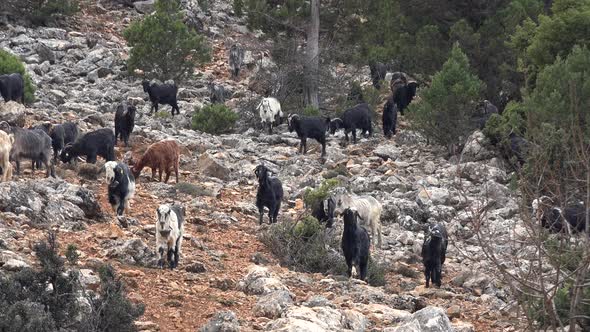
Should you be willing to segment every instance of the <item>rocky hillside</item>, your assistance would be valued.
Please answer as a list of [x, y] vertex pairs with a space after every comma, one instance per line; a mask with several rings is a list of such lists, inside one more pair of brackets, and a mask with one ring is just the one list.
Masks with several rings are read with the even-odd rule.
[[[199, 77], [179, 88], [181, 114], [173, 118], [149, 117], [149, 103], [138, 79], [127, 76], [125, 65], [128, 49], [120, 35], [123, 27], [146, 11], [144, 2], [134, 8], [105, 4], [84, 8], [66, 28], [29, 28], [9, 25], [0, 28], [0, 47], [20, 56], [37, 86], [36, 102], [25, 108], [14, 103], [0, 103], [0, 120], [26, 126], [42, 122], [76, 121], [82, 131], [113, 126], [114, 112], [119, 102], [131, 99], [139, 108], [129, 148], [116, 147], [118, 160], [134, 159], [152, 143], [165, 138], [176, 138], [182, 145], [180, 184], [151, 182], [146, 174], [140, 177], [128, 217], [116, 219], [107, 201], [105, 181], [96, 175], [99, 165], [58, 166], [58, 179], [43, 179], [44, 171], [31, 172], [27, 164], [22, 175], [0, 185], [0, 273], [7, 273], [38, 264], [32, 252], [33, 245], [44, 237], [47, 230], [57, 230], [61, 245], [75, 244], [79, 252], [84, 284], [90, 289], [98, 283], [96, 267], [104, 261], [113, 264], [125, 280], [132, 300], [146, 304], [146, 312], [137, 326], [141, 331], [220, 331], [512, 331], [520, 323], [513, 300], [489, 271], [492, 267], [477, 244], [470, 221], [474, 212], [486, 205], [486, 222], [495, 224], [497, 238], [513, 236], [520, 229], [516, 194], [507, 187], [510, 177], [501, 161], [488, 148], [482, 134], [476, 132], [460, 160], [445, 160], [443, 150], [429, 145], [417, 134], [403, 128], [393, 140], [387, 141], [379, 134], [343, 148], [341, 134], [329, 138], [327, 160], [319, 160], [320, 146], [312, 141], [307, 156], [297, 154], [298, 138], [283, 125], [271, 136], [257, 128], [247, 129], [251, 115], [241, 113], [243, 132], [215, 137], [189, 129], [193, 108], [209, 103], [208, 81], [224, 85], [234, 95], [226, 104], [240, 112], [239, 106], [259, 96], [247, 89], [251, 76], [262, 68], [272, 68], [272, 61], [260, 53], [271, 45], [264, 35], [249, 31], [242, 21], [232, 16], [230, 3], [214, 0], [206, 13], [188, 0], [187, 9], [211, 42], [214, 52], [213, 62], [199, 70]], [[290, 224], [303, 212], [302, 193], [306, 187], [317, 187], [324, 178], [335, 177], [358, 194], [371, 194], [383, 204], [383, 248], [371, 247], [371, 256], [388, 267], [385, 287], [374, 287], [343, 276], [299, 273], [282, 266], [258, 238], [269, 226], [257, 224], [255, 166], [263, 163], [275, 171], [285, 187], [286, 200], [278, 220]], [[181, 202], [188, 208], [182, 258], [178, 270], [162, 270], [155, 268], [155, 209], [160, 203]], [[444, 221], [451, 237], [441, 288], [425, 289], [420, 256], [424, 225]], [[247, 46], [246, 71], [238, 81], [228, 79], [226, 52], [234, 39]], [[327, 232], [327, 236], [340, 237], [341, 226]]]

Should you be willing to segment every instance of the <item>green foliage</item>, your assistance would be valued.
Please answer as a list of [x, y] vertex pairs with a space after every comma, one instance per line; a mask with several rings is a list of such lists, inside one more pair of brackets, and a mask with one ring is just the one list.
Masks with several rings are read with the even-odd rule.
[[[279, 259], [281, 263], [296, 270], [309, 273], [322, 273], [345, 274], [346, 270], [346, 265], [344, 259], [335, 252], [326, 248], [326, 241], [322, 227], [318, 228], [313, 227], [316, 224], [307, 217], [303, 219], [308, 221], [300, 221], [294, 225], [285, 222], [271, 225], [269, 229], [260, 235], [260, 239], [275, 256]], [[338, 243], [335, 239], [331, 245], [338, 248]], [[302, 223], [306, 223], [312, 226], [297, 226]], [[315, 233], [310, 232], [315, 229]]]
[[526, 125], [526, 114], [525, 109], [521, 103], [510, 102], [506, 107], [502, 115], [494, 114], [489, 118], [483, 131], [483, 132], [490, 140], [494, 145], [505, 143], [507, 143], [508, 137], [511, 132], [513, 132], [521, 136], [525, 135]]
[[30, 103], [34, 102], [34, 97], [35, 87], [30, 76], [26, 73], [24, 65], [17, 56], [13, 55], [6, 51], [0, 49], [0, 75], [6, 74], [19, 73], [23, 76], [25, 85], [24, 97], [26, 103]]
[[[115, 277], [114, 270], [110, 267], [101, 272], [101, 290], [98, 296], [89, 296], [90, 312], [80, 306], [79, 295], [84, 293], [80, 286], [78, 270], [67, 270], [64, 265], [65, 261], [58, 253], [58, 245], [55, 234], [50, 233], [45, 241], [35, 245], [34, 250], [40, 264], [40, 270], [26, 268], [8, 277], [0, 277], [0, 331], [46, 332], [61, 331], [135, 331], [133, 322], [143, 314], [143, 306], [131, 304], [127, 298], [121, 280]], [[69, 245], [66, 251], [66, 256], [71, 263], [77, 259], [76, 249], [74, 245]]]
[[369, 257], [367, 272], [367, 284], [378, 287], [379, 286], [384, 286], [386, 283], [385, 276], [387, 272], [387, 267], [385, 264], [376, 262], [372, 257]]
[[154, 117], [161, 119], [167, 119], [167, 118], [171, 117], [171, 112], [164, 110], [160, 110], [154, 114]]
[[382, 84], [380, 91], [371, 85], [366, 86], [362, 89], [362, 93], [364, 101], [371, 106], [371, 110], [375, 111], [382, 101], [382, 95], [389, 93], [389, 88], [388, 84]]
[[73, 244], [69, 244], [67, 247], [65, 257], [66, 255], [66, 258], [71, 265], [77, 265], [78, 259], [79, 259], [79, 255], [77, 252], [77, 246]]
[[317, 219], [311, 216], [306, 216], [298, 222], [297, 222], [293, 230], [293, 234], [298, 237], [300, 237], [307, 240], [312, 237], [321, 230], [321, 226], [322, 227]]
[[422, 102], [411, 104], [409, 114], [413, 127], [422, 132], [425, 136], [446, 147], [452, 152], [454, 146], [463, 142], [474, 128], [474, 124], [471, 120], [475, 101], [478, 100], [484, 84], [479, 80], [477, 76], [471, 73], [467, 56], [462, 52], [459, 46], [455, 44], [450, 56], [441, 69], [434, 77], [430, 87], [422, 92]]
[[192, 129], [216, 135], [230, 131], [235, 124], [239, 116], [234, 112], [224, 105], [220, 104], [214, 104], [206, 106], [195, 112], [192, 118]]
[[321, 114], [319, 109], [312, 106], [307, 106], [303, 111], [303, 115], [308, 116], [318, 116]]
[[237, 17], [241, 17], [243, 14], [243, 9], [244, 5], [243, 0], [234, 0], [233, 2], [233, 6], [234, 12]]
[[[324, 234], [324, 229], [314, 217], [305, 216], [294, 224], [284, 223], [272, 224], [269, 229], [261, 235], [260, 239], [283, 264], [299, 271], [310, 273], [321, 273], [346, 275], [347, 267], [343, 256], [337, 253], [334, 248], [340, 248], [340, 237], [336, 236], [329, 238]], [[373, 286], [385, 286], [385, 276], [387, 269], [385, 265], [370, 259], [368, 267], [367, 282]]]
[[131, 75], [138, 69], [144, 71], [148, 78], [157, 78], [163, 81], [170, 79], [181, 80], [193, 75], [194, 67], [210, 60], [210, 50], [204, 38], [189, 28], [184, 24], [180, 10], [179, 0], [158, 0], [156, 4], [156, 10], [155, 14], [147, 16], [140, 20], [132, 23], [124, 32], [124, 36], [130, 47], [132, 47], [128, 61], [128, 70]]
[[33, 0], [32, 8], [28, 8], [29, 12], [29, 17], [34, 25], [46, 25], [60, 16], [70, 16], [75, 14], [80, 10], [78, 0]]
[[134, 304], [128, 299], [124, 284], [119, 276], [117, 276], [113, 267], [109, 265], [103, 265], [99, 271], [99, 275], [101, 282], [101, 286], [98, 296], [90, 296], [89, 300], [92, 314], [87, 316], [83, 323], [83, 330], [88, 331], [114, 331], [129, 332], [136, 331], [134, 323], [139, 317], [143, 315], [145, 309], [143, 304]]
[[321, 202], [329, 197], [331, 190], [338, 186], [340, 180], [334, 179], [328, 179], [323, 181], [317, 189], [307, 188], [304, 194], [303, 199], [306, 206], [312, 210], [316, 208]]

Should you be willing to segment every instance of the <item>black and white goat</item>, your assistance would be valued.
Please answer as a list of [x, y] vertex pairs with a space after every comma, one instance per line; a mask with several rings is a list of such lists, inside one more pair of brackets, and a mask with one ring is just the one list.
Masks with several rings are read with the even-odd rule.
[[150, 84], [150, 82], [145, 79], [142, 83], [144, 92], [148, 93], [152, 105], [150, 109], [150, 114], [152, 114], [155, 108], [155, 112], [158, 112], [158, 105], [161, 104], [169, 105], [172, 107], [171, 112], [174, 117], [176, 109], [176, 114], [179, 114], [179, 107], [177, 103], [177, 97], [178, 87], [174, 84]]
[[158, 267], [163, 268], [164, 266], [164, 252], [166, 252], [166, 256], [170, 269], [175, 269], [178, 265], [182, 245], [184, 229], [184, 222], [185, 208], [179, 205], [169, 205], [165, 204], [159, 206], [157, 210], [156, 233], [156, 251], [158, 255]]
[[254, 171], [259, 183], [259, 185], [256, 197], [256, 205], [259, 211], [259, 223], [263, 224], [263, 217], [264, 207], [266, 207], [270, 210], [268, 214], [270, 223], [276, 223], [281, 204], [283, 197], [283, 189], [281, 181], [277, 178], [269, 176], [270, 170], [263, 165], [258, 165]]
[[322, 146], [321, 158], [326, 155], [326, 133], [329, 128], [330, 118], [318, 117], [312, 117], [300, 116], [296, 114], [291, 114], [288, 119], [288, 126], [289, 132], [295, 131], [301, 140], [300, 145], [299, 152], [306, 155], [307, 149], [307, 138], [311, 138], [317, 140]]
[[67, 144], [62, 151], [60, 158], [62, 162], [67, 162], [79, 156], [86, 156], [86, 162], [94, 164], [97, 160], [97, 156], [101, 156], [107, 161], [115, 161], [115, 152], [114, 148], [115, 144], [115, 137], [112, 129], [107, 128], [103, 128], [88, 133], [79, 138], [73, 143]]
[[208, 85], [209, 95], [210, 93], [210, 99], [212, 104], [224, 104], [225, 102], [226, 96], [227, 94], [225, 89], [223, 85], [218, 85], [212, 82], [211, 81]]
[[130, 201], [133, 197], [135, 192], [135, 179], [127, 165], [123, 163], [114, 161], [107, 161], [104, 165], [106, 176], [106, 180], [108, 187], [108, 200], [113, 210], [118, 216], [122, 216], [124, 212], [129, 210], [130, 206]]
[[239, 73], [244, 59], [244, 51], [239, 44], [234, 44], [230, 47], [229, 54], [229, 65], [232, 78], [235, 79], [239, 77]]
[[424, 272], [426, 281], [426, 288], [430, 287], [430, 281], [439, 288], [441, 286], [442, 278], [442, 266], [445, 261], [446, 253], [448, 242], [448, 237], [446, 229], [443, 224], [437, 224], [430, 228], [428, 234], [424, 241], [421, 252], [423, 263], [425, 270]]
[[48, 177], [50, 176], [55, 177], [54, 165], [51, 158], [52, 152], [51, 139], [44, 131], [37, 129], [25, 129], [18, 127], [14, 127], [3, 121], [0, 125], [0, 130], [3, 130], [8, 133], [13, 135], [14, 139], [10, 153], [10, 159], [16, 162], [16, 174], [20, 176], [20, 160], [24, 158], [31, 160], [33, 169], [36, 162], [41, 161], [45, 166], [47, 170], [46, 175]]
[[134, 128], [134, 123], [136, 111], [136, 107], [127, 103], [128, 102], [122, 102], [117, 108], [115, 115], [115, 145], [119, 138], [123, 141], [126, 147], [129, 146], [128, 143], [130, 135]]
[[571, 234], [584, 232], [586, 228], [586, 209], [583, 203], [573, 204], [569, 204], [562, 209], [556, 205], [552, 199], [547, 196], [542, 196], [539, 198], [532, 201], [533, 216], [542, 224], [540, 225], [553, 233], [562, 233]]
[[348, 277], [356, 276], [356, 267], [358, 267], [360, 280], [365, 280], [367, 275], [369, 257], [370, 241], [369, 235], [365, 229], [357, 223], [357, 218], [361, 218], [359, 214], [355, 209], [348, 208], [343, 211], [344, 227], [341, 243], [341, 247], [345, 258], [348, 269]]
[[362, 104], [359, 104], [345, 111], [340, 118], [333, 119], [330, 123], [330, 132], [333, 136], [338, 129], [344, 129], [346, 141], [347, 143], [349, 140], [348, 134], [352, 132], [353, 143], [356, 143], [356, 130], [361, 129], [364, 136], [368, 131], [368, 135], [371, 136], [373, 131], [371, 117], [371, 110], [369, 105], [365, 103]]
[[19, 73], [11, 73], [13, 74], [0, 75], [0, 93], [4, 99], [5, 102], [12, 101], [20, 102], [24, 104], [24, 81], [22, 75]]
[[371, 234], [374, 243], [376, 236], [379, 249], [382, 245], [381, 224], [380, 219], [382, 211], [382, 205], [373, 196], [359, 196], [347, 192], [345, 188], [340, 187], [333, 190], [331, 198], [335, 203], [334, 214], [336, 216], [342, 214], [344, 210], [350, 208], [359, 212], [360, 218], [364, 225], [371, 229]]
[[266, 97], [268, 98], [263, 98], [257, 107], [262, 124], [263, 128], [267, 123], [269, 127], [269, 134], [272, 134], [273, 123], [274, 124], [278, 125], [282, 123], [283, 114], [280, 103], [276, 98], [270, 97]]

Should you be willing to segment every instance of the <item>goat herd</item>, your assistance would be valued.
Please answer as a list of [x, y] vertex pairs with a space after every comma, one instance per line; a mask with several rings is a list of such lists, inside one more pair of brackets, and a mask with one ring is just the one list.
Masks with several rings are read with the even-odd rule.
[[[163, 140], [150, 145], [143, 155], [129, 168], [125, 163], [116, 161], [115, 146], [119, 139], [128, 147], [137, 109], [124, 101], [116, 108], [114, 130], [103, 128], [80, 135], [77, 125], [71, 122], [54, 125], [46, 123], [25, 129], [0, 121], [0, 165], [2, 182], [12, 179], [12, 160], [16, 165], [16, 173], [20, 176], [20, 159], [30, 159], [32, 170], [43, 166], [47, 169], [46, 176], [55, 176], [54, 166], [60, 161], [65, 163], [74, 162], [81, 156], [85, 157], [87, 163], [96, 163], [97, 155], [107, 160], [101, 170], [105, 172], [108, 186], [108, 200], [117, 216], [121, 216], [130, 208], [129, 203], [135, 192], [135, 182], [144, 167], [151, 167], [153, 179], [157, 170], [161, 181], [164, 172], [166, 183], [174, 170], [177, 184], [180, 154], [178, 144], [174, 139]], [[348, 268], [349, 278], [358, 267], [360, 280], [366, 278], [371, 242], [376, 240], [378, 248], [382, 246], [381, 224], [380, 220], [382, 206], [374, 197], [353, 195], [342, 188], [336, 188], [327, 199], [321, 202], [311, 214], [328, 227], [332, 227], [335, 218], [342, 215], [344, 223], [341, 245]], [[333, 134], [340, 129], [344, 129], [346, 141], [351, 137], [356, 144], [356, 130], [360, 128], [362, 135], [373, 133], [370, 106], [364, 102], [344, 111], [339, 118], [331, 119], [326, 117], [291, 114], [288, 118], [288, 130], [296, 133], [300, 140], [299, 152], [303, 154], [307, 152], [306, 138], [316, 139], [322, 146], [321, 157], [326, 156], [326, 132]], [[157, 207], [156, 238], [156, 250], [158, 254], [158, 266], [162, 268], [166, 259], [171, 269], [177, 267], [181, 250], [185, 209], [178, 204], [164, 205]], [[392, 73], [390, 79], [391, 94], [383, 109], [383, 124], [384, 136], [389, 138], [396, 133], [397, 112], [403, 113], [416, 94], [417, 82], [408, 82], [404, 73]], [[427, 288], [431, 282], [440, 288], [442, 266], [445, 260], [448, 238], [446, 229], [442, 223], [430, 228], [422, 247], [422, 254]], [[259, 183], [256, 200], [261, 225], [265, 206], [269, 210], [268, 216], [271, 223], [276, 223], [283, 197], [282, 183], [278, 178], [271, 176], [271, 171], [263, 165], [258, 165], [254, 171]], [[546, 228], [583, 230], [585, 225], [579, 210], [563, 212], [545, 200], [534, 202], [536, 214]], [[142, 85], [152, 104], [150, 112], [157, 111], [159, 103], [172, 106], [172, 115], [179, 114], [177, 99], [178, 87], [174, 84], [152, 84], [143, 80]], [[273, 126], [281, 123], [284, 116], [279, 101], [271, 97], [263, 98], [257, 107], [262, 124], [272, 133]], [[20, 74], [0, 75], [0, 91], [6, 101], [24, 101], [23, 79]], [[238, 75], [240, 71], [233, 71], [233, 75]], [[366, 229], [371, 229], [370, 237]]]

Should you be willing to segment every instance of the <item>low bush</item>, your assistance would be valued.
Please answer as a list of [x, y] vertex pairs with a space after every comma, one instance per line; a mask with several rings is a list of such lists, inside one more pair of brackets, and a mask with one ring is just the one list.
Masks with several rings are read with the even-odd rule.
[[307, 106], [303, 111], [303, 115], [306, 116], [318, 116], [321, 114], [319, 109], [312, 106]]
[[[121, 280], [115, 276], [113, 267], [105, 267], [101, 274], [101, 288], [98, 295], [91, 295], [82, 288], [79, 279], [79, 273], [75, 265], [78, 258], [75, 245], [68, 245], [65, 255], [72, 267], [66, 268], [64, 258], [58, 254], [59, 245], [55, 234], [50, 232], [46, 240], [35, 245], [34, 251], [39, 261], [40, 269], [27, 268], [8, 276], [0, 276], [0, 331], [34, 331], [38, 332], [69, 331], [134, 331], [134, 321], [143, 314], [143, 305], [132, 305], [127, 298]], [[80, 297], [86, 297], [87, 303]]]
[[233, 3], [233, 8], [234, 12], [237, 17], [241, 17], [243, 14], [243, 9], [244, 5], [243, 0], [234, 0]]
[[0, 49], [0, 75], [16, 73], [19, 73], [23, 76], [25, 85], [24, 90], [25, 103], [30, 103], [34, 102], [35, 87], [30, 76], [26, 73], [24, 65], [20, 59], [17, 56], [13, 55], [6, 51]]
[[239, 116], [225, 105], [219, 104], [215, 104], [206, 106], [195, 112], [192, 118], [192, 129], [216, 135], [228, 132], [233, 128]]
[[33, 10], [30, 11], [30, 18], [33, 24], [40, 25], [46, 25], [60, 16], [71, 16], [75, 14], [80, 10], [78, 0], [32, 0], [37, 3], [32, 5]]
[[[306, 215], [294, 224], [285, 222], [271, 225], [268, 230], [260, 234], [260, 239], [279, 260], [282, 264], [298, 271], [310, 273], [319, 273], [339, 275], [346, 275], [347, 271], [345, 260], [340, 250], [341, 237], [336, 235], [330, 236], [326, 234], [324, 229], [315, 218]], [[385, 282], [386, 267], [370, 258], [368, 269], [367, 282], [374, 286], [383, 286]]]
[[304, 204], [309, 208], [313, 210], [324, 200], [328, 198], [331, 190], [338, 186], [339, 182], [337, 179], [325, 179], [320, 185], [317, 189], [307, 188], [303, 196]]

